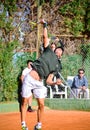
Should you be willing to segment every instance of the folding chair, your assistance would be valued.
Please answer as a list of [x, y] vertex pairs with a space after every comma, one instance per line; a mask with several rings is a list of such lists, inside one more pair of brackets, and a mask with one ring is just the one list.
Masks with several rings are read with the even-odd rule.
[[[67, 99], [67, 86], [63, 84], [59, 85], [55, 85], [53, 86], [47, 85], [48, 89], [49, 87], [50, 93], [50, 98], [53, 98], [58, 96], [62, 99], [63, 98]], [[56, 77], [54, 77], [54, 81], [56, 81]]]
[[67, 76], [67, 82], [70, 87], [71, 87], [73, 82], [74, 76]]

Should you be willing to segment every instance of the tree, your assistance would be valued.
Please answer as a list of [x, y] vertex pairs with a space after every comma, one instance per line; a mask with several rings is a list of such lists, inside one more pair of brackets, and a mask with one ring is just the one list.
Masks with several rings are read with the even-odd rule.
[[72, 34], [77, 36], [81, 34], [85, 34], [89, 35], [90, 31], [90, 19], [89, 21], [90, 13], [90, 4], [89, 0], [82, 0], [84, 1], [80, 0], [74, 0], [70, 2], [67, 4], [66, 4], [59, 8], [60, 13], [64, 16], [65, 20], [64, 23], [65, 21], [66, 28], [68, 28]]
[[0, 29], [1, 33], [0, 44], [0, 91], [1, 89], [0, 93], [1, 97], [0, 95], [0, 101], [11, 100], [16, 98], [16, 80], [14, 76], [15, 76], [13, 70], [14, 72], [13, 62], [12, 62], [14, 51], [18, 44], [18, 42], [16, 40], [11, 42], [10, 36], [11, 32], [14, 28], [13, 29], [11, 22], [12, 24], [12, 18], [13, 12], [16, 8], [16, 0], [10, 1], [12, 0], [6, 0], [1, 2], [0, 3], [1, 8], [0, 17]]

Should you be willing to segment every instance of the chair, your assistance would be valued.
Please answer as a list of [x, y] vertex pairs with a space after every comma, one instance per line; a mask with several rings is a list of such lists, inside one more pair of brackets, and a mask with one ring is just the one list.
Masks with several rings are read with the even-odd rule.
[[74, 76], [67, 76], [67, 82], [70, 87], [71, 87], [73, 82]]
[[[47, 86], [49, 89], [50, 93], [48, 94], [50, 94], [50, 98], [54, 98], [56, 96], [57, 97], [58, 96], [62, 99], [63, 98], [67, 99], [67, 86], [63, 84], [59, 85], [55, 85], [53, 86], [47, 85]], [[54, 82], [56, 79], [56, 77], [54, 77]]]

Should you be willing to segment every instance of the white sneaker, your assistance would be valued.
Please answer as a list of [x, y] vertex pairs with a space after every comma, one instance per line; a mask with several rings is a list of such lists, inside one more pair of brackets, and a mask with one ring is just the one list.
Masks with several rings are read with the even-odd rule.
[[41, 125], [36, 125], [34, 130], [41, 130], [42, 129]]
[[22, 130], [27, 130], [29, 129], [25, 126], [22, 126]]

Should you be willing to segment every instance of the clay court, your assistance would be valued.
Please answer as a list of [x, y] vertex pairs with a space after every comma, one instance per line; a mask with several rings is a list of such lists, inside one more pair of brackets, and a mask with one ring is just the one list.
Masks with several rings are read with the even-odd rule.
[[[76, 111], [67, 111], [51, 110], [45, 110], [45, 114], [43, 120], [43, 129], [41, 130], [90, 130], [90, 112]], [[20, 114], [19, 112], [9, 113], [0, 114], [0, 130], [21, 130], [20, 121]], [[34, 126], [36, 123], [36, 111], [32, 113], [27, 112], [27, 123], [29, 130], [33, 130]]]

